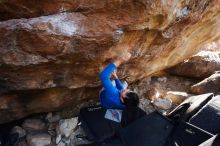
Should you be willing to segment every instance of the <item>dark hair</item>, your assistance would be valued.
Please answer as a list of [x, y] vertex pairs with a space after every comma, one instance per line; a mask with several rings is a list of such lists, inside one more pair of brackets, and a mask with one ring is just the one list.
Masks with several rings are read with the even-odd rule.
[[132, 91], [131, 91], [126, 94], [126, 98], [124, 100], [124, 104], [128, 107], [137, 107], [139, 104], [139, 96], [137, 95], [138, 94]]

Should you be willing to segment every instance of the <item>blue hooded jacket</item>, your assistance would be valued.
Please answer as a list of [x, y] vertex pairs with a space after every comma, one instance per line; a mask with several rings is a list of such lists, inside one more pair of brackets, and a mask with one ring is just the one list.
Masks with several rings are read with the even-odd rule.
[[104, 88], [104, 89], [100, 94], [100, 99], [101, 105], [105, 108], [114, 108], [121, 109], [125, 108], [125, 106], [122, 102], [121, 104], [120, 96], [120, 93], [123, 88], [123, 84], [121, 83], [119, 79], [115, 79], [116, 86], [113, 85], [111, 80], [110, 79], [112, 72], [116, 69], [116, 65], [112, 63], [111, 63], [100, 73], [100, 77], [102, 84]]

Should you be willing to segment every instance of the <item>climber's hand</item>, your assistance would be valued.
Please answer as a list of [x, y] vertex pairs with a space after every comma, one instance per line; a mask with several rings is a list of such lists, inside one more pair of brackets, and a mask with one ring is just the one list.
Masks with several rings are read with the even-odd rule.
[[118, 79], [117, 72], [115, 69], [112, 73], [112, 78], [114, 79]]
[[121, 54], [120, 53], [114, 62], [115, 65], [118, 66], [123, 63], [128, 61], [131, 57], [131, 54], [129, 52], [125, 51], [126, 52], [120, 52]]

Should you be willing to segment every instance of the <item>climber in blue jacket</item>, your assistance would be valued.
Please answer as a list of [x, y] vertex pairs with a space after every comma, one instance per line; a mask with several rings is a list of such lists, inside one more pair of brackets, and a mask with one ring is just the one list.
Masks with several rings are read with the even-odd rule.
[[[123, 109], [127, 106], [138, 106], [139, 102], [139, 98], [137, 94], [134, 92], [124, 87], [124, 86], [118, 78], [115, 71], [118, 66], [122, 63], [129, 60], [131, 56], [130, 52], [122, 56], [114, 61], [114, 62], [108, 65], [100, 74], [101, 83], [102, 83], [104, 90], [101, 91], [100, 95], [100, 99], [101, 105], [105, 108], [110, 109], [108, 108], [119, 109]], [[114, 86], [111, 80], [111, 76], [113, 75], [115, 79], [116, 86]]]

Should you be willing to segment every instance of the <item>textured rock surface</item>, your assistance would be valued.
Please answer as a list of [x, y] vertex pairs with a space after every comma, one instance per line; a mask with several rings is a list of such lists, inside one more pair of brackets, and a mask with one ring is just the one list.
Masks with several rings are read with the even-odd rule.
[[196, 84], [191, 87], [192, 93], [197, 94], [211, 93], [220, 94], [220, 72], [216, 72], [216, 73], [207, 78], [200, 82]]
[[[2, 93], [7, 91], [9, 93], [1, 94], [0, 101], [0, 116], [7, 117], [0, 120], [1, 123], [20, 118], [32, 113], [45, 112], [57, 110], [67, 106], [75, 106], [82, 102], [87, 101], [98, 96], [98, 87], [100, 84], [98, 76], [103, 67], [109, 63], [112, 58], [116, 57], [121, 50], [130, 52], [133, 56], [127, 63], [122, 65], [119, 69], [119, 75], [121, 79], [128, 75], [131, 82], [141, 79], [161, 70], [175, 65], [192, 55], [208, 43], [217, 41], [220, 37], [220, 13], [219, 0], [205, 0], [201, 1], [193, 0], [189, 1], [183, 0], [177, 1], [147, 0], [84, 0], [50, 1], [0, 0], [0, 8], [1, 20], [7, 20], [0, 22], [0, 87]], [[118, 44], [125, 44], [129, 46], [126, 50], [117, 47]], [[24, 17], [29, 19], [17, 19], [9, 20], [13, 18], [22, 18]]]
[[216, 40], [218, 41], [211, 42], [203, 46], [204, 47], [200, 50], [207, 51], [215, 51], [213, 52], [218, 51], [220, 51], [220, 40]]
[[163, 98], [168, 99], [170, 99], [174, 104], [178, 105], [186, 99], [191, 96], [191, 95], [185, 92], [170, 91], [169, 90]]
[[[70, 141], [71, 140], [66, 140], [69, 138], [76, 128], [78, 123], [78, 119], [76, 116], [75, 118], [67, 119], [63, 119], [59, 121], [59, 126], [58, 124], [57, 129], [56, 133], [57, 131], [56, 144], [58, 145], [62, 145], [60, 144], [61, 142], [70, 143]], [[68, 144], [70, 145], [72, 144]]]
[[171, 109], [172, 105], [172, 101], [169, 99], [168, 99], [157, 98], [153, 100], [152, 103], [154, 106], [158, 108], [163, 110], [167, 110]]
[[1, 96], [0, 101], [0, 115], [5, 117], [0, 120], [0, 123], [2, 123], [17, 119], [19, 119], [28, 115], [32, 113], [36, 113], [43, 112], [58, 110], [64, 108], [68, 106], [74, 107], [75, 112], [71, 113], [71, 115], [76, 114], [76, 113], [79, 109], [80, 105], [81, 105], [85, 102], [86, 102], [95, 97], [97, 97], [98, 93], [98, 92], [97, 88], [92, 88], [88, 89], [86, 88], [82, 88], [74, 90], [70, 90], [65, 88], [51, 88], [53, 89], [42, 90], [38, 90], [26, 92], [21, 91], [19, 92], [5, 94]]
[[57, 128], [57, 133], [58, 133], [63, 136], [65, 137], [69, 137], [73, 131], [76, 127], [78, 122], [78, 118], [73, 118], [69, 119], [64, 119], [59, 121], [59, 124]]
[[[142, 78], [155, 72], [176, 64], [185, 58], [194, 53], [204, 44], [219, 38], [219, 10], [214, 2], [207, 6], [200, 20], [190, 16], [196, 13], [191, 12], [191, 14], [184, 17], [176, 12], [180, 6], [175, 9], [169, 17], [173, 19], [182, 18], [181, 22], [173, 20], [174, 25], [164, 18], [163, 25], [155, 27], [149, 26], [151, 22], [144, 22], [146, 16], [142, 11], [150, 11], [147, 13], [157, 14], [159, 10], [151, 8], [152, 12], [145, 8], [137, 14], [136, 10], [141, 10], [141, 7], [132, 11], [132, 15], [122, 13], [120, 18], [111, 18], [116, 14], [108, 12], [89, 14], [86, 16], [79, 12], [69, 13], [63, 13], [47, 16], [30, 19], [9, 20], [0, 23], [0, 31], [1, 37], [0, 48], [1, 66], [0, 70], [1, 76], [1, 85], [5, 88], [13, 90], [17, 90], [38, 89], [64, 86], [70, 88], [77, 88], [87, 86], [95, 86], [99, 84], [97, 75], [108, 60], [115, 57], [117, 52], [116, 47], [110, 47], [114, 44], [117, 44], [114, 39], [119, 39], [119, 43], [124, 43], [129, 45], [128, 51], [132, 53], [132, 59], [125, 65], [121, 67], [121, 75], [128, 73], [132, 80], [136, 80], [138, 78]], [[158, 2], [152, 3], [152, 7], [157, 4], [159, 8], [166, 10], [172, 6], [164, 5]], [[128, 30], [130, 29], [140, 29], [138, 30]], [[124, 31], [125, 26], [128, 28]], [[170, 1], [170, 5], [174, 4]]]
[[52, 123], [59, 121], [61, 119], [60, 115], [53, 115], [52, 113], [48, 113], [45, 119], [49, 122]]
[[45, 130], [46, 129], [46, 125], [45, 124], [42, 120], [38, 119], [28, 119], [24, 121], [22, 125], [22, 129], [23, 128], [27, 131], [36, 131]]
[[184, 76], [189, 77], [204, 78], [208, 77], [214, 73], [216, 71], [220, 70], [220, 52], [201, 51], [197, 54], [191, 57], [190, 59], [186, 60], [182, 63], [170, 69], [169, 70], [170, 73], [176, 75]]
[[137, 10], [137, 12], [143, 8], [144, 8], [143, 4], [141, 2], [133, 0], [101, 0], [103, 1], [97, 0], [64, 0], [66, 1], [60, 0], [48, 0], [40, 1], [32, 0], [34, 1], [20, 0], [1, 0], [0, 7], [0, 20], [6, 20], [16, 18], [25, 18], [38, 17], [40, 16], [64, 12], [79, 12], [85, 14], [85, 15], [93, 13], [103, 13], [111, 11], [120, 17], [121, 12], [122, 13], [126, 13], [131, 14], [135, 16], [133, 12], [136, 12], [133, 10]]
[[52, 146], [51, 143], [51, 136], [49, 134], [43, 133], [31, 133], [27, 135], [27, 142], [29, 146]]
[[26, 131], [20, 127], [19, 126], [15, 126], [15, 128], [14, 126], [10, 133], [12, 134], [16, 134], [17, 133], [18, 134], [18, 138], [22, 138], [22, 137], [26, 136]]
[[[129, 88], [130, 88], [138, 93], [141, 98], [140, 99], [140, 107], [145, 110], [146, 114], [152, 112], [155, 108], [159, 111], [165, 113], [167, 113], [171, 111], [178, 103], [182, 101], [186, 98], [190, 96], [188, 93], [190, 92], [190, 87], [199, 81], [197, 81], [197, 80], [174, 76], [166, 75], [155, 76], [145, 78], [132, 84]], [[154, 102], [158, 102], [155, 105]]]

